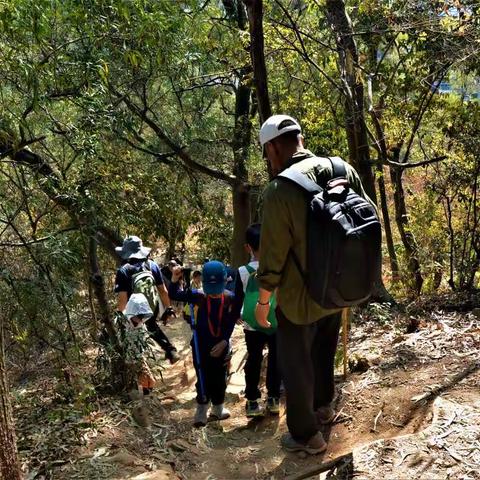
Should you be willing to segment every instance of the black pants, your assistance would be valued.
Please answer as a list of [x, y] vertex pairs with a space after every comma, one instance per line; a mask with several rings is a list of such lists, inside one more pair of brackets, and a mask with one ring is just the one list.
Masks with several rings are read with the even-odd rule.
[[268, 397], [273, 397], [278, 398], [280, 395], [280, 385], [281, 381], [279, 371], [277, 365], [277, 348], [276, 335], [268, 335], [259, 331], [254, 331], [244, 330], [247, 349], [247, 358], [244, 371], [246, 384], [245, 395], [248, 400], [254, 401], [262, 397], [259, 388], [260, 375], [263, 357], [263, 350], [266, 344], [268, 347], [268, 358], [266, 384]]
[[213, 405], [219, 405], [224, 403], [227, 384], [227, 367], [224, 353], [218, 358], [211, 357], [208, 350], [204, 351], [200, 350], [200, 365], [198, 364], [195, 349], [192, 343], [192, 349], [193, 361], [197, 377], [196, 387], [197, 395], [197, 403], [201, 404], [205, 404], [211, 401]]
[[305, 442], [318, 432], [316, 424], [315, 411], [320, 407], [329, 405], [333, 400], [335, 391], [334, 380], [334, 360], [341, 321], [341, 313], [325, 317], [309, 325], [297, 325], [290, 322], [278, 308], [277, 311], [278, 326], [277, 339], [280, 369], [286, 391], [287, 419], [287, 425], [292, 436], [296, 441]]
[[156, 320], [158, 315], [155, 314], [145, 322], [147, 329], [151, 334], [151, 336], [159, 345], [166, 353], [166, 357], [169, 358], [172, 351], [176, 351], [176, 349], [165, 334], [161, 329], [158, 324]]

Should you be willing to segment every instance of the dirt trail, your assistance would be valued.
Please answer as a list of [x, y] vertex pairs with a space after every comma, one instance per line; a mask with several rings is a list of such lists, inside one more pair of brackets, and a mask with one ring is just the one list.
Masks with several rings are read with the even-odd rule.
[[480, 349], [480, 321], [471, 315], [448, 315], [427, 317], [418, 333], [405, 334], [404, 320], [397, 319], [392, 325], [384, 326], [371, 322], [354, 326], [350, 334], [349, 347], [351, 358], [366, 358], [369, 364], [367, 372], [349, 374], [346, 383], [339, 375], [337, 384], [338, 398], [337, 406], [338, 416], [334, 424], [323, 432], [328, 441], [328, 448], [324, 455], [306, 458], [283, 452], [279, 446], [279, 439], [286, 429], [283, 403], [279, 417], [268, 417], [258, 421], [247, 421], [244, 415], [243, 382], [243, 365], [245, 350], [242, 331], [239, 327], [233, 336], [234, 354], [232, 361], [232, 375], [227, 392], [227, 405], [233, 416], [225, 422], [214, 422], [201, 429], [192, 428], [191, 421], [195, 406], [194, 373], [188, 343], [190, 336], [189, 327], [180, 320], [167, 329], [180, 351], [182, 359], [175, 366], [164, 365], [164, 382], [147, 401], [153, 425], [147, 429], [138, 427], [130, 416], [131, 406], [115, 399], [102, 403], [94, 414], [93, 427], [85, 428], [82, 446], [69, 453], [68, 461], [50, 469], [52, 475], [43, 478], [68, 479], [193, 479], [197, 480], [262, 479], [282, 479], [343, 455], [379, 439], [388, 439], [422, 431], [432, 423], [432, 404], [439, 395], [451, 401], [466, 405], [480, 404], [480, 375], [478, 361]]
[[[478, 357], [478, 329], [465, 317], [452, 317], [452, 321], [432, 322], [419, 332], [407, 335], [389, 327], [383, 327], [373, 324], [355, 327], [350, 334], [350, 355], [368, 359], [371, 365], [367, 372], [349, 375], [345, 383], [339, 375], [337, 385], [339, 398], [337, 404], [338, 417], [334, 425], [323, 432], [328, 441], [328, 448], [324, 455], [311, 458], [304, 458], [283, 452], [279, 446], [279, 438], [286, 430], [284, 409], [279, 418], [269, 417], [259, 421], [247, 421], [244, 415], [244, 402], [242, 395], [244, 386], [242, 369], [245, 350], [241, 331], [237, 331], [234, 338], [235, 355], [232, 361], [233, 373], [228, 390], [229, 407], [232, 411], [232, 418], [222, 423], [210, 425], [201, 432], [192, 433], [191, 442], [201, 446], [194, 454], [186, 453], [180, 460], [177, 471], [186, 478], [219, 479], [283, 478], [297, 471], [351, 452], [355, 448], [381, 438], [386, 439], [421, 431], [432, 422], [431, 402], [421, 405], [413, 403], [411, 399], [424, 393], [432, 385], [446, 380], [468, 368]], [[178, 421], [189, 422], [194, 406], [193, 384], [194, 380], [191, 363], [188, 358], [180, 368], [184, 383], [180, 382], [173, 388], [179, 401], [172, 406], [171, 417]], [[478, 370], [470, 372], [464, 380], [447, 388], [444, 395], [462, 402], [480, 400], [480, 376]], [[175, 372], [170, 370], [168, 382], [175, 378]]]

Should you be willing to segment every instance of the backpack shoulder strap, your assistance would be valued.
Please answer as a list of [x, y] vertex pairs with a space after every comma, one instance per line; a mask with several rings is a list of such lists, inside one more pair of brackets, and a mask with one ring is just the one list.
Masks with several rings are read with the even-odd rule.
[[246, 267], [245, 268], [249, 274], [250, 275], [255, 272], [257, 271], [250, 265], [248, 264], [244, 266]]
[[122, 264], [121, 269], [123, 269], [126, 274], [130, 276], [132, 273], [132, 265], [128, 263], [127, 263], [123, 265]]
[[151, 267], [151, 260], [149, 260], [147, 259], [142, 265], [142, 270], [151, 272], [152, 268]]
[[334, 179], [339, 178], [347, 178], [347, 173], [344, 160], [343, 160], [339, 157], [328, 157], [332, 165], [333, 173], [333, 177]]
[[310, 193], [318, 193], [322, 191], [322, 188], [317, 184], [311, 180], [304, 174], [300, 172], [292, 167], [288, 168], [276, 176], [296, 184], [306, 191]]

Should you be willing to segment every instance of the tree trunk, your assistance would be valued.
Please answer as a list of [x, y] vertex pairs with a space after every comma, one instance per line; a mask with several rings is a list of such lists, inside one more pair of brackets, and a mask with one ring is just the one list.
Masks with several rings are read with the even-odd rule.
[[92, 281], [90, 273], [88, 268], [86, 282], [88, 285], [88, 292], [89, 306], [92, 318], [92, 321], [89, 329], [92, 342], [97, 342], [99, 333], [97, 314], [95, 309], [94, 296]]
[[263, 14], [263, 0], [244, 0], [247, 10], [251, 42], [250, 43], [250, 53], [252, 61], [259, 113], [260, 121], [262, 123], [272, 115], [268, 89], [268, 80], [264, 52]]
[[359, 62], [357, 47], [355, 42], [353, 28], [349, 17], [346, 11], [344, 0], [326, 0], [327, 19], [335, 36], [338, 55], [341, 78], [345, 95], [345, 119], [350, 161], [359, 174], [367, 194], [377, 204], [375, 181], [370, 156], [367, 129], [364, 113], [364, 89], [360, 74], [355, 65]]
[[165, 263], [168, 263], [171, 259], [175, 257], [176, 251], [176, 239], [173, 239], [170, 237], [167, 242], [167, 248], [165, 253], [164, 258]]
[[124, 352], [122, 346], [117, 335], [117, 330], [112, 320], [111, 314], [105, 289], [105, 283], [98, 259], [97, 252], [97, 239], [92, 235], [89, 240], [89, 260], [91, 276], [91, 281], [94, 293], [100, 313], [100, 319], [108, 335], [111, 349], [108, 353], [111, 361], [111, 384], [114, 389], [120, 391], [130, 387], [132, 376], [131, 370], [126, 366]]
[[[247, 8], [247, 14], [249, 22], [250, 42], [250, 52], [254, 75], [254, 80], [259, 113], [260, 123], [261, 124], [272, 115], [272, 111], [269, 97], [268, 86], [268, 78], [265, 60], [264, 47], [263, 16], [263, 0], [243, 0]], [[267, 160], [266, 164], [269, 178], [274, 178], [270, 164]]]
[[[377, 182], [380, 200], [380, 207], [382, 212], [383, 224], [389, 257], [392, 279], [393, 284], [400, 282], [400, 270], [394, 244], [385, 184], [385, 174], [383, 165], [388, 163], [388, 150], [384, 131], [381, 122], [381, 113], [382, 109], [377, 109], [374, 104], [373, 92], [374, 92], [375, 77], [373, 75], [369, 77], [369, 86], [367, 90], [369, 93], [369, 113], [373, 123], [376, 134], [375, 142], [378, 146], [379, 155], [376, 166]], [[369, 68], [371, 72], [375, 72], [378, 68], [377, 55], [377, 51], [379, 44], [378, 38], [368, 34], [368, 39], [367, 43], [368, 47]]]
[[242, 185], [234, 186], [232, 191], [233, 201], [234, 223], [231, 257], [231, 265], [236, 268], [246, 263], [248, 259], [248, 256], [244, 248], [245, 240], [245, 233], [250, 223], [250, 192], [248, 186]]
[[[349, 161], [357, 171], [367, 194], [373, 202], [377, 204], [375, 181], [370, 154], [365, 116], [364, 88], [360, 72], [356, 66], [359, 62], [358, 52], [351, 21], [346, 11], [344, 0], [326, 0], [326, 14], [327, 20], [334, 34], [338, 55], [338, 61], [345, 100], [345, 123], [349, 152]], [[371, 301], [390, 303], [396, 302], [386, 289], [381, 274], [375, 285]]]
[[2, 313], [0, 316], [0, 468], [1, 478], [11, 480], [21, 480], [23, 476], [19, 465], [14, 424], [10, 399], [9, 386], [6, 373], [4, 344], [3, 325], [4, 318]]
[[89, 256], [90, 276], [94, 294], [97, 302], [98, 308], [100, 313], [99, 317], [109, 336], [110, 340], [115, 347], [118, 347], [118, 340], [115, 327], [113, 323], [106, 293], [104, 279], [100, 267], [97, 254], [97, 239], [92, 235], [89, 239]]
[[[418, 296], [421, 291], [423, 283], [423, 278], [421, 272], [420, 263], [418, 257], [418, 246], [414, 236], [410, 229], [406, 206], [402, 179], [403, 173], [403, 168], [390, 167], [390, 172], [392, 183], [394, 190], [394, 199], [396, 223], [404, 246], [408, 269], [412, 277], [407, 284]], [[398, 161], [398, 154], [396, 154], [396, 161]], [[411, 281], [413, 278], [413, 286]]]
[[392, 282], [397, 283], [400, 279], [400, 271], [397, 256], [395, 250], [388, 206], [385, 184], [383, 167], [380, 161], [379, 163], [378, 170], [379, 174], [378, 181], [380, 200], [381, 207], [386, 241], [388, 250], [392, 276]]
[[455, 235], [453, 227], [452, 218], [452, 213], [450, 199], [446, 193], [445, 198], [445, 208], [447, 220], [448, 229], [449, 233], [449, 278], [448, 283], [453, 292], [457, 290], [454, 277], [455, 270], [454, 266], [455, 262]]
[[239, 80], [239, 85], [236, 91], [235, 122], [234, 135], [232, 143], [234, 162], [233, 172], [237, 180], [232, 187], [234, 222], [234, 226], [231, 256], [231, 260], [232, 266], [237, 267], [245, 263], [247, 259], [247, 257], [244, 247], [245, 232], [250, 223], [250, 186], [248, 183], [248, 173], [246, 165], [248, 161], [252, 127], [249, 116], [250, 112], [250, 107], [251, 89], [249, 85], [247, 76], [251, 69], [246, 67], [241, 73]]
[[[248, 174], [247, 165], [251, 140], [252, 126], [250, 118], [251, 97], [252, 93], [249, 76], [253, 70], [251, 66], [240, 69], [238, 80], [238, 86], [235, 93], [235, 123], [232, 141], [232, 146], [234, 162], [233, 171], [236, 180], [232, 187], [232, 196], [234, 223], [231, 251], [231, 266], [237, 267], [246, 263], [247, 257], [244, 247], [246, 230], [250, 224], [251, 202], [250, 187], [248, 180]], [[244, 31], [247, 27], [247, 18], [244, 5], [241, 0], [236, 0], [235, 8], [236, 20], [239, 30]]]

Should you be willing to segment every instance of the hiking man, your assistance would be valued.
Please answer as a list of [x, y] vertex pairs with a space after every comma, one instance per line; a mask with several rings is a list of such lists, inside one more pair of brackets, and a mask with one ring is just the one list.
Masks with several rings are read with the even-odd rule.
[[171, 259], [169, 262], [160, 269], [161, 271], [165, 287], [167, 291], [171, 281], [173, 268], [178, 265], [176, 261], [177, 260]]
[[[256, 308], [256, 318], [259, 325], [267, 328], [270, 324], [267, 317], [270, 309], [270, 296], [276, 291], [278, 329], [277, 334], [277, 346], [280, 369], [286, 392], [287, 425], [290, 432], [283, 436], [281, 443], [287, 451], [303, 451], [310, 454], [316, 454], [326, 450], [326, 443], [319, 429], [320, 425], [331, 423], [335, 416], [332, 406], [335, 392], [334, 379], [334, 361], [341, 320], [341, 309], [322, 306], [312, 298], [305, 280], [307, 274], [317, 275], [319, 279], [323, 272], [316, 270], [314, 265], [307, 264], [308, 245], [307, 238], [307, 217], [309, 213], [306, 194], [295, 182], [281, 176], [273, 179], [265, 190], [260, 249], [261, 253], [258, 271], [259, 299]], [[285, 175], [287, 168], [317, 187], [321, 185], [329, 185], [332, 178], [336, 179], [334, 161], [344, 173], [338, 187], [351, 193], [376, 214], [368, 200], [356, 170], [341, 159], [320, 158], [304, 148], [300, 125], [294, 118], [284, 115], [273, 115], [263, 124], [260, 131], [260, 142], [275, 175]]]
[[143, 293], [147, 299], [153, 312], [152, 316], [146, 321], [146, 326], [152, 337], [165, 352], [165, 356], [172, 364], [180, 359], [176, 350], [158, 324], [159, 317], [165, 324], [169, 317], [175, 315], [165, 286], [161, 272], [157, 264], [148, 258], [151, 248], [144, 247], [141, 239], [136, 236], [128, 236], [121, 247], [116, 247], [117, 252], [125, 263], [117, 270], [115, 284], [115, 293], [117, 293], [117, 310], [123, 312], [132, 293]]

